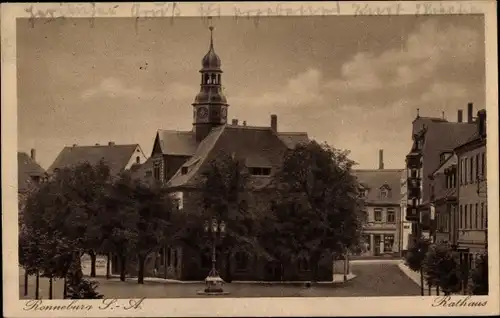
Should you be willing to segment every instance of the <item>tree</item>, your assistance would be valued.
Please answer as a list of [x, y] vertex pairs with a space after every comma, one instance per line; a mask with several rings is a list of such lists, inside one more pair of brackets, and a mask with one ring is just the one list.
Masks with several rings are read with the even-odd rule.
[[[298, 146], [285, 155], [282, 169], [276, 176], [275, 182], [277, 186], [278, 196], [274, 215], [277, 219], [274, 223], [276, 227], [274, 232], [279, 235], [275, 242], [279, 242], [282, 256], [291, 252], [296, 258], [300, 255], [308, 254], [311, 267], [311, 280], [316, 282], [318, 265], [322, 259], [331, 266], [334, 255], [344, 254], [346, 250], [355, 247], [358, 243], [361, 236], [364, 215], [362, 203], [358, 198], [358, 182], [351, 172], [354, 162], [348, 158], [349, 152], [336, 149], [327, 145], [311, 141], [310, 143]], [[281, 237], [293, 233], [293, 239]]]
[[[29, 271], [34, 271], [48, 277], [52, 282], [52, 278], [82, 277], [81, 271], [80, 256], [90, 245], [89, 230], [92, 226], [96, 226], [95, 217], [98, 207], [98, 200], [100, 196], [98, 183], [105, 183], [106, 167], [101, 164], [96, 167], [85, 163], [68, 168], [61, 169], [46, 182], [28, 196], [23, 215], [23, 224], [26, 231], [21, 238], [23, 256], [21, 261], [30, 267]], [[52, 297], [52, 289], [49, 289], [49, 297]], [[27, 239], [32, 239], [31, 243], [25, 243]], [[71, 269], [79, 273], [70, 273]]]
[[460, 271], [458, 262], [450, 244], [446, 243], [439, 243], [430, 246], [422, 261], [422, 267], [423, 271], [426, 275], [428, 284], [431, 286], [436, 286], [442, 289], [445, 295], [460, 291]]
[[104, 252], [116, 254], [118, 257], [120, 268], [120, 280], [125, 282], [127, 267], [127, 258], [136, 253], [136, 245], [138, 238], [138, 234], [136, 229], [140, 216], [136, 207], [137, 205], [133, 193], [134, 181], [128, 173], [122, 173], [108, 185], [101, 205], [102, 211], [97, 216], [97, 221], [100, 225], [101, 248]]
[[164, 187], [158, 184], [145, 184], [138, 181], [133, 182], [132, 194], [136, 202], [136, 207], [138, 215], [138, 221], [136, 226], [137, 236], [137, 240], [135, 248], [139, 263], [138, 280], [139, 285], [144, 283], [144, 267], [146, 258], [152, 251], [165, 244], [170, 243], [175, 235], [175, 231], [171, 221], [172, 214], [177, 212], [171, 197]]
[[199, 191], [196, 202], [201, 208], [184, 217], [183, 226], [186, 230], [182, 238], [183, 243], [200, 252], [207, 249], [213, 243], [211, 239], [207, 240], [206, 235], [203, 231], [204, 223], [214, 217], [226, 223], [226, 232], [223, 240], [218, 242], [219, 250], [223, 252], [225, 263], [224, 279], [229, 282], [232, 280], [232, 269], [231, 258], [236, 249], [249, 255], [265, 255], [265, 251], [259, 244], [257, 237], [260, 215], [261, 211], [251, 204], [255, 201], [249, 181], [249, 176], [242, 160], [234, 156], [222, 152], [212, 160], [201, 174]]
[[423, 268], [422, 264], [430, 245], [430, 241], [426, 239], [420, 239], [413, 242], [407, 252], [405, 258], [405, 262], [408, 267], [412, 270], [416, 272], [420, 272], [421, 282], [421, 291], [422, 297], [424, 294], [424, 283]]
[[489, 290], [489, 286], [488, 279], [489, 279], [488, 272], [488, 251], [479, 256], [476, 260], [475, 265], [471, 271], [470, 280], [469, 291], [474, 295], [488, 295]]

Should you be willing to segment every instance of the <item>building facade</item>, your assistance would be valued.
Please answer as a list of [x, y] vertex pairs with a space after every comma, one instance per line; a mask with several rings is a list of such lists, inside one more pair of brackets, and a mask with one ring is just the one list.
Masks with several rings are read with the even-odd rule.
[[457, 122], [451, 122], [443, 118], [425, 117], [418, 116], [413, 122], [412, 133], [413, 145], [407, 157], [408, 189], [407, 220], [412, 222], [412, 241], [420, 237], [432, 238], [431, 233], [431, 227], [433, 222], [431, 213], [432, 175], [442, 162], [442, 156], [453, 152], [454, 148], [464, 143], [472, 137], [476, 130], [473, 115], [473, 104], [469, 102], [468, 107], [467, 120], [463, 121], [462, 110], [458, 110], [458, 118]]
[[[267, 188], [276, 172], [282, 166], [284, 154], [298, 144], [309, 142], [306, 132], [281, 132], [278, 127], [278, 115], [271, 115], [269, 126], [259, 127], [249, 125], [236, 119], [227, 122], [229, 105], [222, 89], [223, 72], [221, 66], [221, 60], [215, 52], [213, 37], [211, 32], [209, 51], [202, 59], [200, 91], [196, 96], [192, 105], [193, 127], [188, 131], [157, 130], [151, 157], [136, 172], [137, 177], [154, 182], [161, 182], [169, 189], [177, 200], [179, 209], [186, 213], [199, 210], [203, 173], [209, 166], [212, 160], [223, 154], [229, 155], [241, 162], [250, 179], [251, 193], [245, 202], [249, 206], [263, 210], [270, 209], [272, 199]], [[217, 268], [222, 278], [236, 280], [265, 280], [269, 281], [292, 280], [310, 280], [311, 267], [306, 255], [292, 264], [281, 264], [256, 257], [236, 248], [229, 251], [217, 251]], [[187, 244], [176, 246], [165, 246], [152, 254], [146, 265], [146, 275], [155, 274], [162, 277], [184, 280], [203, 280], [211, 269], [211, 257], [209, 249]], [[320, 280], [332, 280], [333, 260], [322, 260], [317, 272]], [[134, 273], [138, 268], [134, 265], [129, 269], [129, 273]]]
[[[487, 233], [488, 223], [487, 182], [486, 128], [486, 110], [480, 110], [477, 115], [476, 123], [477, 127], [477, 133], [469, 140], [455, 149], [458, 163], [458, 181], [457, 185], [458, 199], [458, 212], [455, 213], [458, 232], [456, 236], [456, 245], [461, 257], [460, 258], [463, 273], [463, 277], [469, 277], [469, 270], [474, 267], [476, 258], [487, 250], [488, 242], [488, 237]], [[467, 279], [464, 279], [463, 286], [467, 286]]]
[[407, 169], [403, 169], [401, 177], [401, 194], [400, 209], [401, 213], [400, 232], [401, 233], [399, 242], [400, 244], [399, 248], [402, 256], [405, 255], [406, 251], [408, 250], [411, 239], [412, 232], [411, 231], [411, 222], [407, 220], [406, 216], [407, 214], [408, 191], [407, 182], [407, 173], [408, 175]]
[[383, 150], [379, 151], [379, 169], [367, 170], [354, 170], [353, 173], [356, 176], [361, 187], [360, 194], [364, 202], [367, 219], [366, 223], [363, 228], [363, 247], [360, 256], [381, 256], [386, 255], [395, 256], [399, 256], [401, 251], [401, 231], [402, 225], [400, 199], [401, 195], [401, 177], [402, 169], [384, 169], [383, 158]]

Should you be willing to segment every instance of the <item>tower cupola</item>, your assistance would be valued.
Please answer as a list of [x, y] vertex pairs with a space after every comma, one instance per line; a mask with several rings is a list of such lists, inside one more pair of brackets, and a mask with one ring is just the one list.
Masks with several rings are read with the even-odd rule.
[[213, 127], [225, 124], [227, 119], [227, 108], [228, 106], [226, 98], [223, 93], [221, 83], [222, 77], [221, 60], [214, 50], [213, 32], [214, 28], [210, 25], [210, 45], [209, 50], [202, 59], [201, 80], [200, 91], [195, 98], [193, 105], [194, 110], [193, 117], [193, 127], [197, 141], [203, 140], [209, 133]]

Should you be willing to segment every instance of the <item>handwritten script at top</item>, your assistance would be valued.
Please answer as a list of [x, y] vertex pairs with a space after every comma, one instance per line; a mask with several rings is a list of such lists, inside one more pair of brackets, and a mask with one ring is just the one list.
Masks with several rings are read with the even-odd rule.
[[[399, 2], [375, 3], [362, 3], [333, 1], [327, 6], [307, 4], [295, 5], [288, 5], [284, 3], [260, 3], [257, 8], [249, 8], [243, 5], [240, 6], [217, 2], [199, 4], [197, 11], [200, 18], [230, 16], [237, 18], [243, 17], [254, 18], [277, 16], [312, 16], [347, 15], [360, 16], [368, 15], [372, 16], [410, 14], [421, 15], [444, 14], [472, 14], [481, 12], [474, 4], [460, 1], [434, 2], [403, 3]], [[116, 16], [119, 5], [112, 5], [89, 3], [63, 3], [59, 5], [42, 9], [35, 4], [25, 9], [30, 18], [90, 17], [91, 18]], [[130, 16], [138, 18], [172, 17], [182, 17], [182, 5], [175, 2], [145, 4], [137, 2], [130, 7]]]

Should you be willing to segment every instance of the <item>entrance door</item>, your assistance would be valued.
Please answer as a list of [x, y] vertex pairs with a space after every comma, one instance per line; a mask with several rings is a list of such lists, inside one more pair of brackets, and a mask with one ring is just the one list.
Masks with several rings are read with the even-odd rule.
[[268, 281], [281, 281], [282, 279], [282, 267], [280, 263], [278, 262], [271, 262], [266, 265], [266, 277]]
[[381, 240], [381, 236], [379, 235], [374, 235], [374, 247], [373, 245], [374, 256], [376, 256], [380, 255], [382, 251], [380, 250]]

